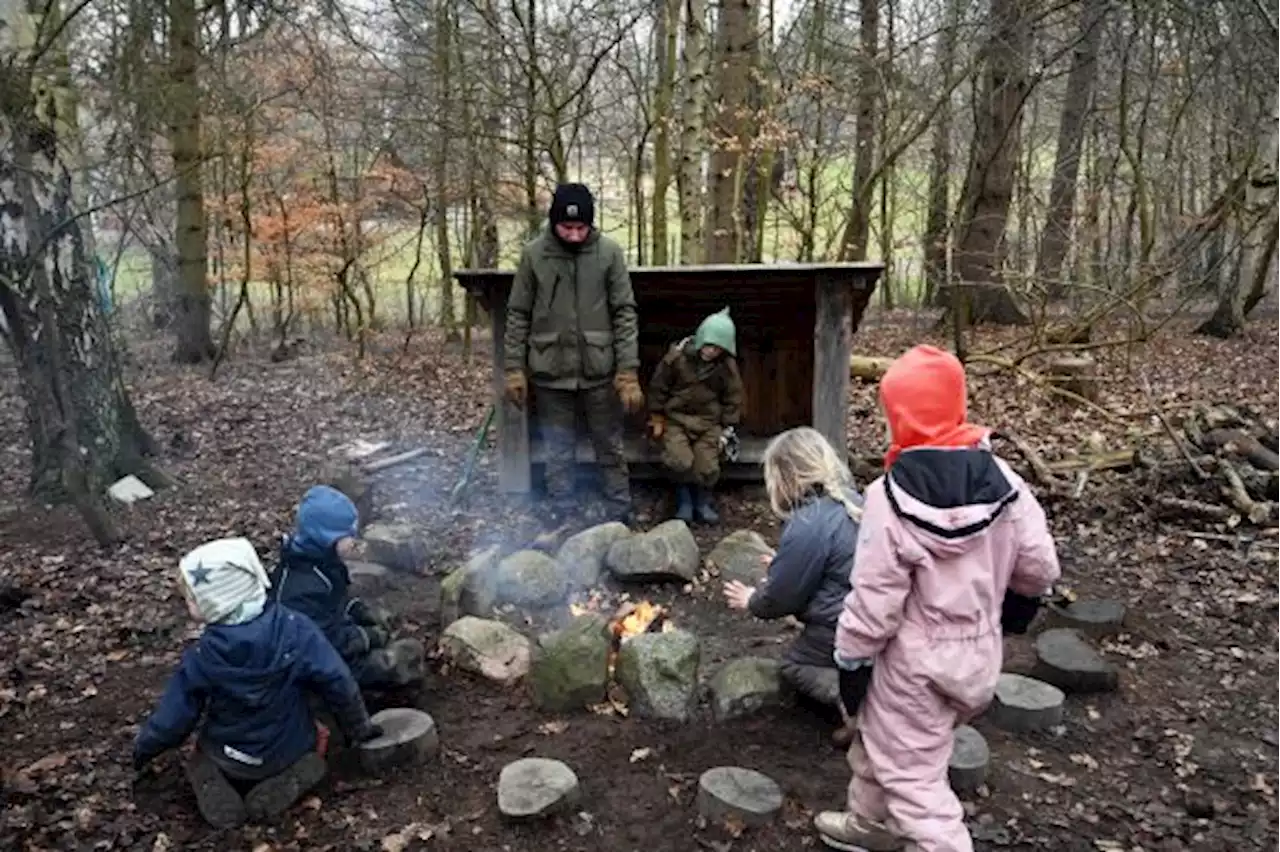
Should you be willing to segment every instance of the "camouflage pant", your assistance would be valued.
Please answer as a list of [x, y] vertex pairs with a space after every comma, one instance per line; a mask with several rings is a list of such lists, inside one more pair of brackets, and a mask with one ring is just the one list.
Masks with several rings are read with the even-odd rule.
[[662, 437], [661, 462], [677, 483], [692, 484], [707, 488], [713, 487], [720, 477], [720, 430], [716, 428], [694, 433], [677, 422], [668, 422]]
[[623, 447], [623, 421], [620, 403], [611, 383], [582, 390], [537, 389], [537, 417], [545, 454], [546, 491], [550, 499], [567, 499], [573, 494], [578, 406], [584, 409], [587, 430], [603, 480], [604, 497], [623, 504], [630, 501], [629, 475]]

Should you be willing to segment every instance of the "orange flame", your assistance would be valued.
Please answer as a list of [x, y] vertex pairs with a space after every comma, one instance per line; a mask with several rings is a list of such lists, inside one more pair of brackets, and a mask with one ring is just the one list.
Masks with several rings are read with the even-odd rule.
[[665, 615], [664, 608], [649, 601], [641, 601], [629, 607], [629, 612], [615, 620], [613, 629], [616, 636], [621, 640], [645, 633], [658, 618]]

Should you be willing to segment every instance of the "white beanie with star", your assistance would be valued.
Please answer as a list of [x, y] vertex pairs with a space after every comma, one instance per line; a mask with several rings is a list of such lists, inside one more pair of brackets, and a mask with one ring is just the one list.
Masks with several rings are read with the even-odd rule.
[[182, 584], [189, 593], [202, 619], [209, 624], [242, 624], [255, 618], [261, 613], [266, 601], [270, 581], [251, 542], [242, 537], [210, 541], [187, 553], [178, 564]]

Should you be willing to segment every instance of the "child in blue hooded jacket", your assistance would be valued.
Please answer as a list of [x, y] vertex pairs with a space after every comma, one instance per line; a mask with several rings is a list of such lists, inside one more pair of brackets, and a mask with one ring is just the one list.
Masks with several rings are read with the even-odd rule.
[[133, 764], [138, 772], [160, 753], [179, 746], [199, 726], [197, 752], [186, 768], [202, 816], [217, 828], [231, 828], [249, 818], [262, 821], [285, 811], [325, 775], [324, 743], [309, 706], [307, 692], [315, 693], [324, 701], [351, 742], [364, 742], [382, 733], [371, 722], [358, 687], [349, 670], [317, 627], [308, 619], [267, 599], [268, 578], [251, 543], [241, 537], [211, 541], [188, 553], [179, 564], [179, 581], [191, 616], [207, 625], [195, 645], [187, 649], [153, 713], [142, 726], [135, 741]]
[[360, 686], [368, 688], [402, 687], [421, 680], [425, 648], [415, 639], [391, 640], [386, 621], [358, 598], [349, 598], [350, 575], [343, 558], [358, 536], [358, 511], [351, 499], [331, 486], [314, 486], [306, 492], [296, 511], [295, 531], [282, 542], [279, 565], [273, 578], [275, 600], [313, 619], [348, 665]]

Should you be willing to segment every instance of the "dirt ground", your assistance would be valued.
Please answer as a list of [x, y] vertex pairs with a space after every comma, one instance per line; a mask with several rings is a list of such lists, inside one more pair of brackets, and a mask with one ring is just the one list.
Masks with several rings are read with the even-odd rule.
[[[0, 601], [0, 848], [18, 850], [398, 850], [658, 850], [738, 852], [819, 848], [809, 824], [814, 810], [840, 805], [848, 775], [843, 756], [828, 743], [829, 723], [800, 707], [723, 725], [705, 715], [683, 726], [585, 712], [556, 719], [537, 713], [523, 688], [503, 688], [433, 665], [422, 690], [378, 700], [423, 707], [436, 718], [444, 748], [437, 763], [375, 780], [360, 777], [339, 754], [332, 778], [278, 824], [217, 833], [199, 821], [174, 753], [135, 783], [129, 761], [132, 739], [195, 627], [186, 617], [172, 579], [179, 555], [210, 537], [247, 534], [269, 558], [298, 498], [339, 445], [356, 438], [431, 448], [420, 463], [391, 470], [377, 480], [378, 515], [413, 519], [428, 531], [435, 550], [423, 575], [396, 575], [368, 590], [397, 611], [400, 629], [432, 641], [438, 634], [438, 578], [478, 545], [520, 543], [535, 529], [527, 514], [495, 496], [492, 454], [482, 456], [471, 498], [463, 509], [446, 504], [467, 448], [488, 407], [486, 362], [469, 363], [438, 340], [387, 341], [361, 363], [339, 348], [278, 364], [245, 355], [225, 365], [217, 378], [168, 364], [161, 343], [136, 344], [128, 354], [130, 385], [144, 422], [164, 447], [163, 463], [181, 485], [119, 514], [129, 537], [113, 552], [94, 547], [74, 514], [25, 501], [28, 456], [23, 415], [11, 369], [0, 374], [0, 577], [29, 593], [25, 601]], [[1065, 725], [1053, 732], [1014, 736], [978, 721], [994, 752], [986, 790], [964, 803], [979, 850], [1273, 850], [1277, 844], [1277, 557], [1275, 530], [1237, 529], [1155, 511], [1152, 490], [1215, 501], [1214, 487], [1190, 479], [1156, 482], [1139, 474], [1091, 475], [1079, 497], [1045, 497], [1068, 583], [1082, 597], [1119, 598], [1132, 613], [1126, 634], [1103, 648], [1123, 669], [1118, 693], [1069, 700]], [[1052, 461], [1097, 446], [1118, 447], [1152, 426], [1153, 406], [1174, 417], [1199, 401], [1244, 403], [1274, 419], [1278, 407], [1275, 322], [1254, 326], [1248, 339], [1223, 343], [1195, 338], [1176, 328], [1145, 347], [1101, 349], [1106, 416], [1056, 403], [1025, 377], [979, 376], [973, 380], [973, 420], [1015, 430]], [[780, 653], [788, 629], [728, 612], [712, 582], [692, 588], [647, 588], [634, 593], [670, 605], [675, 621], [701, 636], [705, 673], [733, 655]], [[576, 770], [585, 793], [577, 812], [549, 822], [510, 827], [497, 814], [495, 784], [503, 764], [529, 754], [559, 758]], [[775, 778], [787, 796], [782, 816], [773, 826], [742, 832], [700, 822], [693, 803], [699, 773], [718, 764], [748, 766]], [[776, 543], [777, 529], [757, 488], [741, 487], [725, 494], [721, 527], [697, 531], [703, 554], [728, 531], [749, 526]], [[891, 354], [931, 336], [927, 317], [871, 317], [855, 339], [860, 354]], [[854, 386], [849, 407], [850, 442], [862, 455], [880, 453], [883, 433], [872, 386]], [[658, 520], [665, 509], [660, 492], [641, 486], [642, 526]], [[1007, 669], [1018, 670], [1029, 659], [1026, 641], [1009, 639]], [[991, 334], [979, 348], [995, 349], [1003, 338]]]

